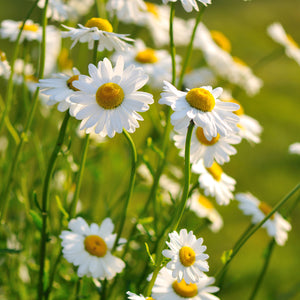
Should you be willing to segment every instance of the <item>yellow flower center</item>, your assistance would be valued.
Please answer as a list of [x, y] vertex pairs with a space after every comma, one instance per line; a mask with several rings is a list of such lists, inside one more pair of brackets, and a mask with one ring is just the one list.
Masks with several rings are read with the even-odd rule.
[[153, 300], [155, 299], [151, 297], [147, 297], [146, 300]]
[[62, 48], [62, 49], [59, 55], [58, 60], [58, 64], [61, 70], [67, 70], [72, 68], [73, 67], [73, 63], [72, 59], [69, 58], [69, 52], [66, 48]]
[[100, 18], [91, 18], [86, 22], [85, 27], [92, 28], [92, 27], [96, 27], [100, 30], [108, 32], [112, 32], [113, 30], [113, 28], [111, 24], [108, 20]]
[[1, 61], [5, 61], [6, 60], [6, 56], [4, 52], [0, 50], [0, 59]]
[[212, 138], [211, 141], [208, 141], [205, 136], [202, 128], [201, 127], [197, 127], [196, 132], [196, 136], [200, 143], [204, 145], [209, 146], [213, 145], [218, 142], [218, 141], [220, 137], [220, 136], [218, 133], [217, 136]]
[[230, 102], [238, 104], [240, 107], [238, 110], [234, 111], [235, 114], [239, 116], [244, 114], [244, 110], [239, 101], [238, 101], [234, 99], [231, 99], [227, 101]]
[[215, 100], [212, 94], [207, 90], [203, 88], [196, 88], [192, 89], [187, 93], [186, 98], [187, 101], [191, 106], [204, 112], [208, 112], [212, 111], [215, 106]]
[[198, 294], [198, 290], [197, 285], [192, 283], [188, 284], [187, 284], [183, 278], [181, 282], [174, 281], [172, 285], [172, 287], [175, 293], [180, 296], [184, 298], [191, 298], [197, 295]]
[[213, 204], [205, 197], [206, 196], [200, 195], [198, 199], [198, 202], [203, 206], [209, 210], [215, 209], [214, 208]]
[[37, 83], [39, 81], [38, 78], [33, 75], [25, 75], [25, 81], [28, 82], [33, 82]]
[[[36, 24], [27, 24], [25, 23], [23, 30], [26, 31], [28, 31], [37, 32], [39, 28], [40, 27]], [[22, 26], [22, 23], [20, 23], [19, 28], [19, 30]]]
[[194, 264], [196, 257], [196, 255], [194, 251], [191, 247], [185, 246], [183, 246], [179, 251], [179, 257], [182, 264], [186, 267], [188, 267]]
[[299, 48], [299, 45], [297, 43], [290, 34], [287, 34], [287, 38], [289, 43], [298, 48]]
[[243, 66], [247, 66], [247, 65], [243, 60], [238, 57], [234, 56], [232, 56], [233, 59], [235, 63], [236, 63]]
[[231, 52], [231, 44], [229, 40], [222, 32], [213, 30], [211, 31], [210, 31], [212, 38], [217, 45], [222, 49], [227, 52]]
[[138, 52], [135, 58], [136, 61], [143, 64], [152, 64], [157, 62], [158, 60], [157, 56], [156, 55], [154, 50], [149, 48], [142, 51]]
[[207, 170], [213, 177], [216, 181], [220, 181], [221, 180], [221, 176], [223, 172], [222, 168], [215, 162], [214, 162], [210, 168], [206, 168]]
[[122, 103], [124, 98], [124, 94], [123, 90], [118, 84], [110, 82], [111, 83], [106, 83], [99, 87], [96, 93], [96, 100], [98, 104], [102, 107], [106, 109], [113, 109], [117, 107]]
[[107, 246], [104, 240], [100, 237], [96, 235], [90, 235], [86, 237], [84, 241], [85, 250], [91, 254], [91, 255], [99, 257], [104, 257], [106, 254], [107, 250]]
[[[272, 209], [268, 204], [264, 202], [260, 202], [259, 207], [259, 208], [264, 214], [266, 217], [272, 210]], [[274, 219], [274, 213], [270, 218], [270, 219]]]
[[145, 2], [146, 6], [148, 12], [152, 13], [158, 20], [159, 18], [159, 13], [156, 5], [152, 3], [149, 2]]
[[73, 86], [73, 81], [77, 80], [79, 79], [79, 75], [75, 75], [71, 77], [67, 80], [67, 85], [69, 89], [71, 89], [75, 91], [79, 91], [79, 89], [77, 89], [77, 88]]

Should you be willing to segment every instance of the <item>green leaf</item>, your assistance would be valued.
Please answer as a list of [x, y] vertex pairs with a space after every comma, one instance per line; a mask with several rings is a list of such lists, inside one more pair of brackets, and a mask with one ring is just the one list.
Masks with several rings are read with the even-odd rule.
[[69, 217], [69, 214], [68, 213], [64, 208], [62, 204], [59, 196], [57, 195], [55, 196], [58, 208], [62, 214], [63, 214], [66, 219], [70, 218]]
[[32, 218], [34, 223], [39, 230], [41, 231], [42, 227], [42, 219], [40, 215], [33, 210], [30, 210], [29, 213], [30, 214]]
[[7, 249], [0, 249], [0, 254], [5, 253], [14, 254], [18, 254], [23, 251], [21, 250], [15, 249], [11, 249], [5, 248]]
[[151, 224], [153, 221], [153, 217], [145, 217], [147, 218], [143, 218], [139, 219], [139, 223], [143, 225], [147, 224]]
[[145, 245], [146, 251], [150, 259], [150, 260], [155, 267], [155, 261], [152, 255], [151, 255], [149, 247], [147, 243], [145, 243]]
[[233, 250], [231, 248], [230, 250], [224, 251], [221, 257], [221, 260], [224, 265], [228, 260], [230, 260]]

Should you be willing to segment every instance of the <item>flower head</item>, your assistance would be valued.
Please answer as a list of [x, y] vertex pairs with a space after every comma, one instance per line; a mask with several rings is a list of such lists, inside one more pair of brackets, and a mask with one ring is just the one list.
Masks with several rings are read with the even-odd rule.
[[7, 79], [9, 78], [11, 69], [6, 57], [6, 54], [2, 51], [0, 49], [0, 76], [2, 76]]
[[128, 291], [126, 294], [128, 295], [128, 299], [133, 300], [155, 300], [151, 297], [145, 297], [142, 295], [137, 295]]
[[110, 251], [114, 244], [116, 238], [116, 234], [112, 234], [114, 226], [110, 218], [105, 219], [100, 226], [94, 223], [89, 226], [83, 218], [79, 217], [70, 221], [68, 226], [71, 231], [62, 231], [60, 238], [62, 239], [63, 255], [68, 261], [79, 267], [77, 271], [79, 277], [85, 276], [102, 279], [111, 279], [118, 273], [122, 272], [126, 264], [120, 259], [112, 255]]
[[294, 143], [290, 145], [289, 148], [289, 153], [293, 154], [297, 154], [300, 155], [300, 143]]
[[168, 269], [172, 270], [172, 276], [179, 281], [183, 280], [188, 284], [197, 282], [201, 278], [207, 276], [202, 272], [207, 272], [209, 269], [208, 263], [205, 261], [210, 257], [206, 254], [203, 254], [207, 247], [202, 245], [203, 241], [203, 238], [196, 239], [196, 237], [191, 230], [188, 234], [187, 229], [181, 229], [179, 234], [175, 231], [169, 234], [170, 242], [166, 242], [168, 246], [171, 250], [164, 249], [162, 253], [165, 257], [172, 259], [166, 266]]
[[[51, 18], [52, 20], [59, 21], [64, 21], [67, 19], [69, 19], [69, 16], [71, 12], [71, 7], [62, 2], [62, 0], [49, 0], [47, 8], [47, 18]], [[45, 0], [39, 0], [38, 4], [36, 5], [42, 9], [44, 8], [45, 4]]]
[[[181, 0], [182, 5], [186, 12], [191, 12], [194, 8], [197, 11], [199, 11], [199, 8], [197, 4], [196, 0], [185, 0]], [[198, 1], [202, 3], [203, 5], [207, 6], [207, 4], [211, 4], [211, 0], [197, 0]], [[163, 3], [166, 4], [169, 2], [177, 2], [177, 0], [163, 0]]]
[[[256, 224], [263, 220], [273, 209], [266, 203], [259, 200], [250, 193], [239, 193], [235, 195], [236, 199], [240, 202], [239, 207], [244, 213], [246, 215], [252, 216], [252, 223]], [[287, 232], [291, 230], [291, 226], [289, 222], [287, 222], [277, 211], [261, 226], [267, 229], [269, 236], [274, 237], [278, 245], [284, 245], [288, 237]]]

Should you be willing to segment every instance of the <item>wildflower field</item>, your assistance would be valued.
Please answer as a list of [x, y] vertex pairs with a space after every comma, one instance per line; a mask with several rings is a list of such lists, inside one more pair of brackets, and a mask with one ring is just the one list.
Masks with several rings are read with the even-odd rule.
[[198, 300], [293, 300], [300, 299], [299, 243], [300, 217], [300, 67], [300, 0], [161, 0], [153, 1], [131, 0], [14, 0], [6, 3], [0, 1], [0, 300], [30, 299], [173, 300], [187, 299]]

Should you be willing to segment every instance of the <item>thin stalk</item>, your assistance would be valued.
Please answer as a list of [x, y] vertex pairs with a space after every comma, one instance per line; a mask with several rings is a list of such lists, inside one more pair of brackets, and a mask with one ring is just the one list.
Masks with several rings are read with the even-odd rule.
[[193, 44], [195, 37], [195, 33], [196, 35], [197, 28], [202, 18], [204, 11], [206, 7], [203, 5], [199, 12], [195, 21], [195, 23], [190, 41], [188, 47], [184, 60], [180, 75], [178, 83], [178, 89], [180, 89], [182, 88], [183, 80], [186, 70], [188, 66], [191, 55], [193, 48]]
[[262, 282], [268, 267], [270, 260], [275, 244], [276, 243], [274, 238], [273, 238], [267, 247], [266, 251], [264, 264], [262, 269], [257, 280], [253, 290], [249, 298], [249, 300], [254, 300], [255, 297]]
[[105, 0], [96, 0], [96, 4], [98, 16], [102, 18], [106, 18], [106, 11]]
[[56, 160], [63, 144], [68, 122], [70, 117], [69, 112], [67, 111], [60, 129], [59, 135], [57, 139], [56, 144], [49, 161], [45, 177], [43, 186], [42, 201], [42, 207], [41, 205], [42, 213], [42, 227], [41, 232], [40, 255], [40, 267], [39, 271], [38, 294], [38, 299], [43, 299], [44, 295], [44, 270], [46, 253], [47, 233], [47, 218], [48, 214], [47, 212], [48, 208], [49, 190], [50, 181], [52, 176]]
[[78, 278], [76, 284], [75, 291], [75, 295], [74, 299], [77, 300], [78, 300], [82, 297], [80, 297], [80, 293], [82, 282], [82, 278]]
[[267, 55], [263, 57], [252, 66], [252, 70], [256, 70], [255, 71], [259, 69], [265, 65], [273, 61], [278, 58], [284, 54], [284, 48], [282, 47], [276, 49]]
[[174, 35], [173, 26], [175, 14], [175, 3], [173, 2], [172, 1], [171, 6], [169, 22], [169, 31], [170, 47], [170, 51], [172, 63], [172, 83], [174, 86], [176, 79], [176, 52], [174, 40]]
[[217, 283], [225, 271], [232, 260], [243, 246], [249, 239], [266, 221], [278, 210], [283, 206], [285, 202], [295, 194], [300, 188], [300, 182], [295, 188], [284, 197], [262, 221], [257, 224], [245, 235], [243, 239], [239, 244], [232, 252], [231, 256], [230, 257], [224, 265], [218, 272], [215, 277], [216, 277]]

